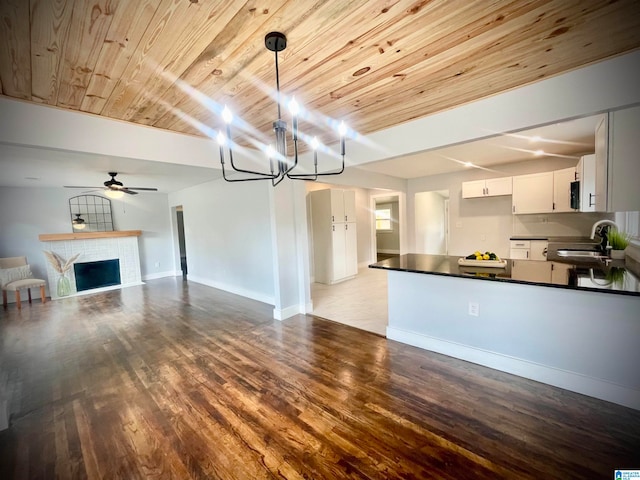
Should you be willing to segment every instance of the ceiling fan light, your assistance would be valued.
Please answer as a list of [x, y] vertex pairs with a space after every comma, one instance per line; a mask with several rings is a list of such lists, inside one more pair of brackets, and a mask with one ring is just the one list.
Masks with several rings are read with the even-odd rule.
[[119, 190], [114, 190], [107, 188], [104, 193], [108, 197], [114, 199], [119, 199], [123, 197], [124, 194], [125, 193]]
[[74, 229], [79, 230], [85, 229], [86, 225], [83, 223], [74, 223], [73, 226]]

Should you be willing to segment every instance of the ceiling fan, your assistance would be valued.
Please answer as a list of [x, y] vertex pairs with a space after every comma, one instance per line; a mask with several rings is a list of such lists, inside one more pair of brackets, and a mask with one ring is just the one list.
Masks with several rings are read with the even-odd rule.
[[104, 187], [88, 186], [63, 186], [66, 188], [104, 189], [106, 195], [113, 198], [119, 198], [124, 193], [133, 195], [138, 194], [138, 191], [158, 191], [158, 188], [136, 187], [125, 187], [122, 182], [115, 179], [117, 172], [107, 172], [111, 177], [111, 179], [104, 182]]

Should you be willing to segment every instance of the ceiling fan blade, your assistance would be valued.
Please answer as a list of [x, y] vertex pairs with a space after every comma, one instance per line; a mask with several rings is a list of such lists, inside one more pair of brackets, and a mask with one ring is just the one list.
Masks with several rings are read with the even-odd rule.
[[137, 187], [136, 187], [125, 187], [128, 188], [129, 190], [133, 190], [150, 191], [158, 191], [158, 189], [156, 188]]
[[105, 187], [95, 186], [62, 186], [65, 188], [77, 188], [94, 189], [101, 189]]
[[133, 191], [126, 187], [118, 189], [118, 190], [124, 193], [125, 193], [129, 194], [134, 195], [138, 194], [138, 192]]

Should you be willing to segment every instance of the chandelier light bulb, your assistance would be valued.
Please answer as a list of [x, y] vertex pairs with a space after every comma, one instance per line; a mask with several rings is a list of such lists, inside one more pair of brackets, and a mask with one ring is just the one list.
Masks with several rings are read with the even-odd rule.
[[226, 138], [224, 134], [220, 131], [219, 131], [217, 135], [217, 140], [218, 144], [222, 146], [226, 144]]
[[319, 146], [319, 140], [318, 142], [317, 137], [313, 137], [312, 141], [311, 142], [311, 146], [313, 150], [317, 150], [317, 149]]
[[343, 120], [339, 126], [338, 130], [341, 137], [347, 136], [346, 135], [347, 131], [347, 127]]
[[276, 153], [272, 145], [268, 145], [267, 150], [266, 148], [266, 153], [269, 159], [270, 158], [274, 158], [276, 155]]
[[300, 108], [298, 103], [296, 102], [295, 97], [292, 97], [292, 98], [288, 105], [289, 107], [290, 112], [293, 116], [297, 116], [299, 114]]

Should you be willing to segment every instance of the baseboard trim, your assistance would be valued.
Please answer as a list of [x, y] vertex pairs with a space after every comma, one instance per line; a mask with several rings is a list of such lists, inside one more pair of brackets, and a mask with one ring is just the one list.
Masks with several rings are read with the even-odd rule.
[[603, 380], [574, 372], [563, 370], [514, 357], [432, 337], [409, 331], [388, 326], [386, 331], [388, 339], [396, 341], [484, 366], [589, 396], [635, 409], [640, 410], [640, 390], [616, 384]]
[[273, 308], [273, 315], [274, 319], [282, 321], [299, 314], [303, 313], [299, 305], [293, 305], [283, 309], [279, 309]]
[[189, 274], [187, 278], [191, 281], [222, 290], [231, 293], [248, 298], [267, 304], [274, 305], [275, 301], [273, 297], [257, 292], [240, 288], [220, 282], [216, 282], [205, 278], [196, 276]]
[[147, 280], [151, 280], [168, 277], [172, 277], [176, 276], [175, 271], [166, 271], [164, 272], [160, 272], [144, 275], [142, 278], [143, 281]]
[[377, 249], [377, 253], [390, 254], [400, 254], [400, 250], [392, 249]]

